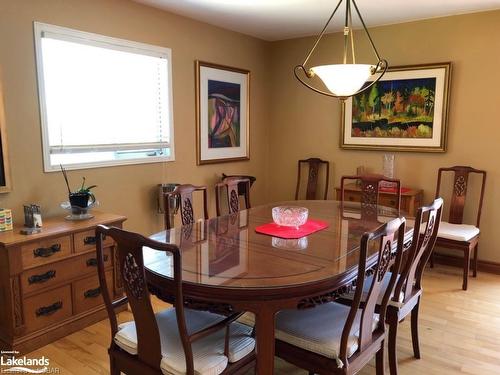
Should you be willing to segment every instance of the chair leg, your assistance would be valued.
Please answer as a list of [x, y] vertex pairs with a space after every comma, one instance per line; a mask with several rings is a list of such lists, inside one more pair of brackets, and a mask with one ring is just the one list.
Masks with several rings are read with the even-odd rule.
[[414, 357], [417, 359], [421, 359], [419, 343], [418, 324], [419, 307], [420, 303], [420, 297], [417, 303], [413, 308], [411, 312], [411, 323], [412, 345], [413, 345]]
[[385, 358], [384, 353], [384, 348], [385, 344], [382, 340], [381, 347], [376, 354], [376, 375], [384, 375], [385, 371], [385, 367], [384, 358]]
[[396, 346], [398, 326], [399, 325], [397, 313], [389, 313], [388, 326], [389, 324], [388, 347], [389, 367], [391, 375], [397, 375], [398, 371], [397, 362], [397, 344]]
[[478, 259], [478, 244], [476, 244], [476, 246], [474, 248], [473, 268], [473, 277], [477, 277], [477, 273]]
[[463, 279], [463, 284], [462, 288], [463, 290], [467, 290], [468, 284], [468, 279], [470, 267], [470, 261], [471, 249], [469, 248], [464, 251], [464, 260]]
[[121, 373], [120, 371], [117, 367], [114, 360], [113, 356], [110, 356], [110, 375], [120, 375]]

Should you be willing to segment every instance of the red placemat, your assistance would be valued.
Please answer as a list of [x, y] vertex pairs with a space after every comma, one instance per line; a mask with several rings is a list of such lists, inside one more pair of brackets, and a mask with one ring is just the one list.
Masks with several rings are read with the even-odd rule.
[[[384, 192], [392, 193], [396, 193], [396, 188], [394, 187], [379, 187], [379, 191]], [[410, 191], [411, 189], [409, 188], [403, 187], [402, 186], [401, 191], [402, 194]]]
[[274, 222], [262, 225], [255, 228], [255, 232], [263, 234], [287, 239], [296, 239], [304, 237], [309, 235], [320, 230], [327, 228], [329, 225], [328, 223], [320, 220], [309, 219], [305, 224], [297, 228], [294, 227], [280, 226], [274, 223]]

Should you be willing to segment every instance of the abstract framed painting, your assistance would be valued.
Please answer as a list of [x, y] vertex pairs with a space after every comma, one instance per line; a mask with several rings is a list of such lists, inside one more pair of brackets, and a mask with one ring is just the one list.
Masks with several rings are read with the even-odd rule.
[[196, 79], [197, 161], [197, 165], [242, 160], [249, 160], [249, 109], [250, 72], [246, 70], [199, 61], [196, 61]]
[[433, 152], [446, 152], [446, 146], [448, 113], [451, 69], [451, 62], [412, 66], [404, 66], [389, 68], [385, 75], [367, 91], [356, 95], [342, 103], [340, 147], [346, 149]]

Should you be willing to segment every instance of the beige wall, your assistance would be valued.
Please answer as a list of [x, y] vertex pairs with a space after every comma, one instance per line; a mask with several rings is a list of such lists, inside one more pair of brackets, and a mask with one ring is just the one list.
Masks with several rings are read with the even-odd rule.
[[[85, 175], [89, 183], [99, 185], [95, 192], [101, 203], [101, 210], [125, 214], [129, 219], [125, 227], [148, 234], [162, 227], [162, 217], [156, 214], [154, 196], [156, 184], [163, 182], [188, 182], [212, 186], [222, 172], [229, 174], [242, 173], [257, 176], [257, 181], [252, 190], [254, 204], [264, 202], [266, 194], [265, 163], [267, 152], [269, 110], [267, 60], [269, 56], [267, 43], [263, 41], [124, 0], [0, 0], [0, 58], [13, 186], [13, 192], [0, 195], [0, 206], [13, 208], [16, 222], [22, 222], [22, 203], [33, 202], [41, 204], [45, 215], [50, 216], [64, 213], [58, 204], [68, 198], [61, 173], [43, 173], [40, 126], [32, 22], [39, 21], [106, 35], [172, 48], [175, 142], [176, 162], [100, 168], [68, 172], [74, 186]], [[196, 167], [195, 144], [195, 94], [194, 63], [196, 59], [243, 68], [251, 70], [251, 161]], [[210, 188], [210, 214], [215, 215], [213, 192]]]
[[[500, 11], [444, 18], [373, 28], [371, 32], [380, 53], [392, 66], [451, 61], [453, 65], [449, 124], [448, 151], [443, 154], [417, 153], [396, 153], [396, 177], [402, 179], [404, 185], [424, 188], [426, 203], [433, 197], [438, 166], [471, 165], [488, 171], [488, 177], [482, 223], [480, 258], [500, 262], [500, 245], [495, 229], [500, 217], [499, 193], [500, 167], [498, 162], [500, 142], [500, 128], [498, 118], [500, 75], [497, 70], [500, 60]], [[296, 159], [317, 156], [332, 162], [331, 186], [338, 186], [341, 175], [354, 173], [357, 166], [365, 165], [375, 172], [381, 172], [383, 152], [340, 150], [339, 145], [340, 105], [337, 100], [316, 94], [300, 85], [293, 77], [292, 68], [301, 62], [313, 41], [310, 37], [272, 43], [273, 62], [272, 73], [273, 81], [271, 143], [273, 159], [268, 170], [269, 200], [293, 198], [295, 177]], [[312, 63], [326, 62], [331, 55], [342, 51], [340, 35], [336, 34], [329, 37]], [[365, 50], [366, 44], [360, 44], [359, 50]], [[334, 197], [332, 188], [329, 196]]]

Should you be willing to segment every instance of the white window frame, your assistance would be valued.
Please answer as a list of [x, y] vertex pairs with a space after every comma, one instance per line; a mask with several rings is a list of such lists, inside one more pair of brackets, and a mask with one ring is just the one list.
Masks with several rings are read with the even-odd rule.
[[155, 163], [175, 160], [174, 141], [173, 100], [172, 89], [173, 85], [171, 48], [163, 47], [106, 36], [34, 21], [34, 36], [40, 111], [44, 168], [45, 172], [61, 171], [59, 166], [51, 166], [48, 130], [48, 123], [45, 93], [44, 75], [42, 53], [42, 38], [45, 33], [61, 40], [72, 41], [93, 46], [98, 46], [147, 55], [166, 58], [168, 69], [168, 105], [169, 109], [168, 118], [169, 143], [148, 143], [126, 144], [114, 146], [110, 145], [86, 145], [72, 147], [75, 152], [79, 149], [87, 151], [103, 151], [111, 149], [118, 151], [136, 149], [143, 145], [145, 149], [153, 147], [159, 148], [158, 144], [170, 150], [169, 156], [161, 156], [133, 159], [124, 159], [82, 163], [65, 165], [65, 169], [71, 170], [122, 165]]

